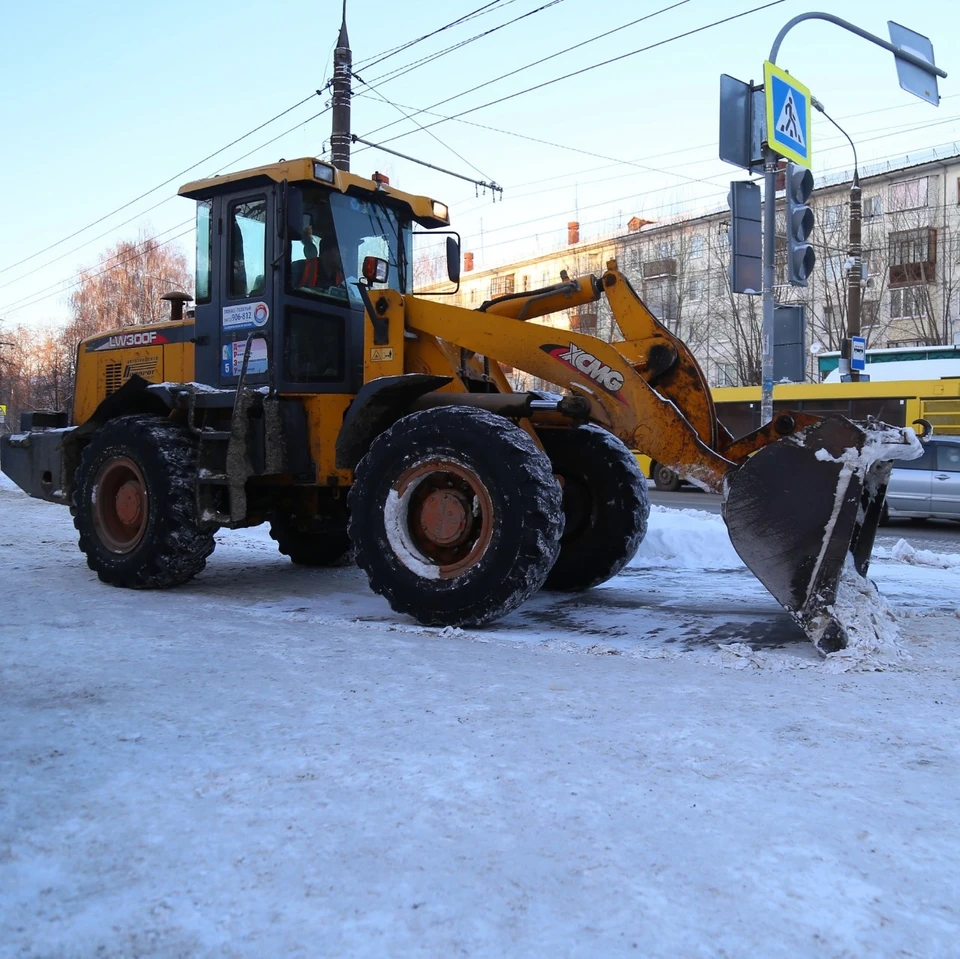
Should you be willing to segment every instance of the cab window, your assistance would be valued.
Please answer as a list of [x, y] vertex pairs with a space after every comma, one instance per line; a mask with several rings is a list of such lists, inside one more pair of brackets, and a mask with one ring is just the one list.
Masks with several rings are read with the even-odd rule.
[[197, 204], [196, 227], [196, 280], [195, 301], [200, 304], [210, 302], [212, 251], [212, 237], [211, 220], [212, 200], [199, 200]]
[[381, 204], [319, 188], [303, 187], [304, 212], [300, 235], [291, 238], [287, 252], [287, 290], [302, 296], [344, 304], [349, 301], [354, 307], [363, 308], [356, 284], [362, 273], [363, 258], [374, 255], [388, 263], [388, 280], [379, 286], [404, 292], [409, 286], [410, 272], [406, 256], [411, 230], [409, 223], [402, 222], [395, 211]]
[[231, 204], [229, 218], [230, 264], [229, 295], [234, 298], [246, 298], [263, 295], [265, 291], [266, 253], [266, 199], [260, 198]]
[[304, 190], [304, 215], [299, 235], [291, 237], [287, 258], [287, 287], [290, 291], [312, 298], [346, 301], [348, 296], [340, 251], [330, 207], [328, 194], [319, 190]]

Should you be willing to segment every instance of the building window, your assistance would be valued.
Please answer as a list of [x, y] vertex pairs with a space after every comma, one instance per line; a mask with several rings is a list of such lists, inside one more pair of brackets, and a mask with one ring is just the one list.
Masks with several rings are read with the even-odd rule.
[[825, 229], [830, 230], [835, 230], [842, 224], [844, 204], [835, 204], [824, 207], [823, 224]]
[[677, 279], [675, 271], [675, 261], [665, 260], [648, 264], [644, 266], [643, 298], [649, 310], [660, 320], [675, 320], [677, 313]]
[[506, 275], [493, 277], [491, 280], [491, 298], [514, 293], [515, 287], [515, 273]]
[[926, 207], [928, 203], [928, 177], [922, 177], [914, 179], [891, 184], [888, 191], [889, 208], [891, 212], [896, 212]]
[[868, 300], [864, 299], [861, 304], [861, 328], [864, 330], [875, 327], [878, 321], [879, 305], [878, 299]]
[[730, 244], [729, 232], [730, 226], [730, 221], [721, 221], [718, 227], [717, 236], [717, 247], [719, 251], [724, 252], [729, 250]]
[[888, 251], [890, 267], [889, 281], [891, 285], [935, 281], [936, 245], [936, 230], [931, 228], [916, 229], [888, 234]]
[[674, 244], [672, 241], [661, 241], [656, 244], [655, 250], [655, 254], [658, 259], [668, 259], [674, 257], [675, 253]]
[[923, 287], [919, 285], [901, 287], [890, 290], [890, 315], [892, 319], [914, 318], [924, 316], [925, 308]]
[[522, 291], [527, 292], [529, 289], [529, 285], [530, 279], [529, 274], [523, 274], [521, 279], [522, 285]]
[[630, 252], [630, 262], [633, 270], [638, 271], [641, 269], [642, 261], [641, 253], [639, 247], [634, 247]]
[[715, 385], [719, 387], [732, 386], [737, 386], [737, 372], [736, 365], [732, 363], [717, 363], [715, 375], [716, 381]]
[[549, 274], [547, 271], [543, 271], [541, 279], [541, 286], [545, 287], [549, 285]]
[[883, 212], [882, 199], [881, 194], [877, 194], [868, 196], [862, 198], [862, 218], [872, 218], [882, 216]]
[[834, 255], [826, 259], [825, 264], [827, 276], [833, 283], [843, 283], [845, 275], [845, 266], [846, 258], [842, 255]]
[[690, 249], [689, 254], [691, 259], [699, 259], [704, 255], [705, 241], [705, 237], [701, 234], [697, 234], [692, 237], [690, 243]]
[[699, 301], [703, 299], [705, 291], [705, 282], [703, 278], [696, 278], [690, 280], [688, 287], [688, 299], [691, 301]]
[[597, 331], [597, 315], [595, 311], [586, 311], [578, 313], [571, 313], [569, 316], [571, 330], [591, 335], [595, 335]]
[[477, 299], [477, 292], [476, 288], [470, 288], [469, 301], [471, 305], [475, 304]]

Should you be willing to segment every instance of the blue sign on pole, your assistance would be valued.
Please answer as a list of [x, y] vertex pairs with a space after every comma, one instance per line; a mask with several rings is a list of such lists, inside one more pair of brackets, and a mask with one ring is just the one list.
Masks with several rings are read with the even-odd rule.
[[850, 370], [857, 372], [864, 372], [866, 364], [866, 340], [864, 337], [854, 336], [851, 339]]
[[811, 136], [811, 98], [809, 89], [767, 60], [764, 64], [764, 85], [767, 110], [767, 144], [774, 152], [809, 169], [812, 161]]

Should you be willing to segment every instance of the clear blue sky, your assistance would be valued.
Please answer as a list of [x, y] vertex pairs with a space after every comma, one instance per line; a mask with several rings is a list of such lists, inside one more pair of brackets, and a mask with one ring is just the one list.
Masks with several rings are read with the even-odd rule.
[[[636, 213], [652, 219], [683, 208], [717, 206], [738, 171], [716, 159], [719, 74], [759, 80], [772, 40], [786, 20], [809, 9], [824, 9], [885, 37], [889, 18], [932, 37], [938, 65], [951, 75], [940, 83], [941, 103], [936, 109], [899, 90], [892, 55], [824, 22], [805, 22], [789, 33], [777, 61], [806, 84], [857, 141], [861, 165], [960, 141], [960, 18], [954, 1], [932, 0], [915, 8], [887, 0], [845, 0], [814, 5], [793, 0], [519, 96], [515, 93], [762, 4], [763, 0], [694, 0], [439, 106], [446, 116], [504, 97], [512, 98], [422, 131], [401, 113], [423, 108], [670, 5], [671, 0], [563, 0], [399, 77], [383, 75], [550, 3], [546, 0], [498, 0], [485, 13], [364, 70], [364, 62], [480, 8], [491, 0], [454, 0], [441, 4], [348, 0], [348, 25], [356, 72], [376, 90], [354, 83], [353, 131], [382, 141], [405, 133], [390, 146], [453, 170], [495, 180], [504, 187], [503, 202], [492, 203], [463, 182], [380, 152], [356, 150], [352, 169], [366, 175], [380, 169], [396, 186], [445, 200], [479, 268], [548, 248], [565, 235], [567, 220], [579, 219], [583, 238], [609, 232]], [[17, 4], [5, 13], [0, 76], [3, 92], [1, 177], [6, 193], [0, 243], [0, 270], [37, 252], [29, 261], [0, 273], [0, 320], [38, 324], [64, 320], [68, 285], [109, 246], [146, 228], [163, 239], [188, 231], [194, 205], [174, 196], [179, 183], [224, 170], [325, 151], [331, 114], [311, 120], [328, 102], [324, 93], [210, 160], [193, 165], [325, 85], [340, 21], [340, 0], [308, 3], [198, 0], [144, 4], [55, 2]], [[850, 146], [817, 115], [813, 127], [814, 173], [850, 167]], [[172, 177], [174, 181], [70, 240], [64, 238]], [[192, 262], [192, 235], [179, 239]], [[424, 126], [438, 117], [419, 115]]]

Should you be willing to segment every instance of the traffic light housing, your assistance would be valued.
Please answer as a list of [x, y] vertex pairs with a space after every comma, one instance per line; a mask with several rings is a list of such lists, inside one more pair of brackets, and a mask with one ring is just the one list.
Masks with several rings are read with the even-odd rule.
[[728, 202], [730, 209], [729, 239], [730, 255], [729, 273], [731, 290], [736, 293], [760, 294], [762, 290], [762, 242], [761, 191], [759, 185], [750, 181], [731, 181]]
[[812, 272], [815, 261], [815, 254], [812, 246], [807, 240], [811, 233], [814, 225], [814, 213], [807, 203], [813, 189], [814, 181], [811, 171], [790, 161], [787, 165], [785, 177], [786, 197], [787, 267], [787, 278], [792, 285], [806, 287], [808, 278]]

